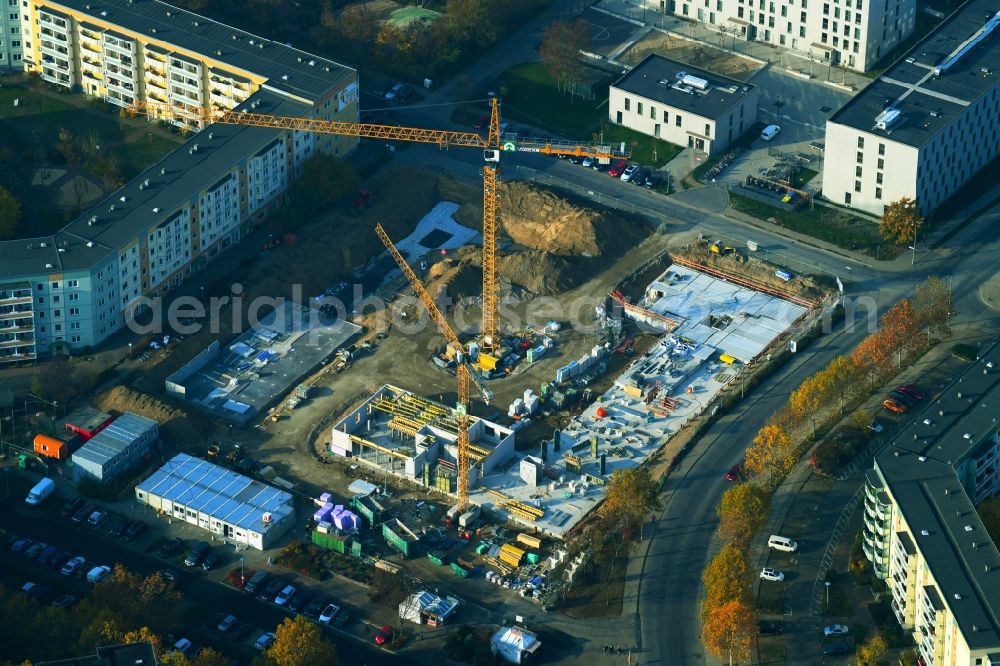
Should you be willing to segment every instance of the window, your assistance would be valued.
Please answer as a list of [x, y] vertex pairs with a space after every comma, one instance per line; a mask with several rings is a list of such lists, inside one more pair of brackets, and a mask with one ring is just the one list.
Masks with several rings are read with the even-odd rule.
[[62, 325], [60, 324], [55, 324], [54, 327], [54, 332], [61, 332], [62, 330]]
[[885, 144], [881, 143], [879, 143], [878, 149], [878, 153], [881, 157], [885, 155]]
[[51, 288], [54, 289], [59, 289], [60, 287], [60, 283], [57, 281], [51, 283]]
[[880, 158], [877, 161], [877, 169], [884, 169], [884, 159]]
[[69, 308], [69, 314], [70, 316], [74, 316], [79, 315], [79, 308], [78, 308], [72, 307], [74, 308]]
[[801, 12], [800, 13], [800, 22], [805, 23], [807, 20], [807, 13], [803, 11]]
[[822, 22], [822, 29], [826, 30], [829, 26], [829, 19], [823, 17]]
[[709, 123], [705, 123], [705, 135], [709, 137], [711, 136], [711, 128]]
[[852, 194], [850, 193], [845, 193], [845, 198], [844, 202], [846, 205], [850, 205], [851, 203], [852, 198]]
[[79, 294], [77, 293], [72, 293], [68, 295], [68, 301], [78, 301], [79, 299]]
[[856, 192], [861, 192], [861, 182], [860, 180], [856, 180], [854, 186], [855, 193]]
[[876, 183], [879, 185], [883, 184], [883, 173], [879, 172], [876, 176]]
[[677, 127], [681, 127], [682, 125], [682, 116], [678, 113], [675, 117], [675, 126]]
[[637, 106], [637, 112], [638, 116], [643, 114], [643, 103], [638, 101]]
[[62, 313], [60, 309], [54, 309], [52, 313], [54, 317], [58, 317], [62, 316]]
[[68, 280], [66, 283], [67, 288], [74, 288], [78, 287], [78, 280]]
[[783, 5], [780, 11], [780, 15], [783, 17], [787, 17], [787, 7]]
[[75, 343], [79, 343], [81, 340], [81, 336], [77, 335], [75, 335], [70, 337], [71, 342]]
[[80, 322], [71, 322], [69, 326], [70, 330], [78, 330], [82, 327], [81, 326]]
[[630, 111], [631, 101], [629, 98], [625, 98], [624, 101], [624, 107], [625, 111]]
[[821, 33], [821, 42], [825, 44], [826, 43], [828, 42], [828, 36], [826, 32]]
[[799, 33], [800, 37], [805, 38], [806, 36], [805, 26], [803, 24], [799, 29]]
[[856, 155], [857, 155], [856, 160], [859, 164], [863, 162], [863, 153], [859, 151]]
[[876, 187], [875, 192], [875, 198], [879, 200], [881, 200], [882, 196], [882, 188], [880, 187]]
[[856, 167], [856, 177], [861, 179], [862, 175], [862, 168], [860, 165]]
[[53, 303], [57, 303], [60, 302], [60, 296], [58, 295], [53, 295]]
[[863, 149], [864, 147], [864, 137], [859, 136], [857, 140], [857, 145], [858, 149]]
[[669, 113], [667, 110], [663, 110], [663, 122], [665, 123], [669, 122]]
[[829, 15], [830, 11], [830, 5], [827, 3], [825, 3], [823, 9], [823, 15]]
[[833, 45], [834, 47], [838, 47], [839, 45], [839, 38], [836, 36], [834, 36], [832, 42], [833, 40]]

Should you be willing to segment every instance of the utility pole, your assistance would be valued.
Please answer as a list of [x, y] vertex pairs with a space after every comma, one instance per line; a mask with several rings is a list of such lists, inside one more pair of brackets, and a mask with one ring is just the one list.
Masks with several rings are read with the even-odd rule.
[[911, 248], [912, 251], [911, 256], [911, 266], [915, 264], [915, 252], [916, 248], [917, 228], [917, 224], [915, 221], [912, 223], [913, 227], [913, 242]]

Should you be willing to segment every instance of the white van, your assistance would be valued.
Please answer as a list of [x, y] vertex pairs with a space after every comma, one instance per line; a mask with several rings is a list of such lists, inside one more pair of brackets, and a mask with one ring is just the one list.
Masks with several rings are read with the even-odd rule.
[[772, 124], [764, 128], [760, 136], [762, 140], [767, 141], [771, 141], [780, 131], [780, 126]]
[[55, 483], [51, 478], [45, 477], [40, 480], [29, 492], [28, 496], [24, 499], [28, 505], [35, 506], [40, 504], [55, 491]]
[[776, 535], [772, 535], [769, 537], [768, 544], [769, 548], [780, 551], [787, 552], [794, 552], [798, 549], [798, 545], [795, 541], [788, 538]]
[[90, 570], [87, 575], [87, 582], [96, 584], [100, 582], [111, 575], [111, 568], [108, 566], [97, 566]]

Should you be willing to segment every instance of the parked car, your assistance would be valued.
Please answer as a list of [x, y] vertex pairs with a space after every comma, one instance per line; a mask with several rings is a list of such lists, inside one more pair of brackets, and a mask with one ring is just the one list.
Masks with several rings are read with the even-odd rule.
[[917, 402], [914, 398], [898, 391], [892, 391], [888, 396], [899, 402], [911, 408], [915, 406]]
[[908, 395], [919, 401], [925, 399], [926, 394], [922, 391], [914, 384], [910, 384], [902, 385], [897, 387], [896, 390], [900, 392]]
[[87, 581], [90, 583], [99, 583], [109, 576], [112, 572], [111, 567], [104, 565], [93, 567], [87, 574]]
[[849, 626], [842, 624], [835, 624], [824, 627], [824, 636], [828, 637], [845, 635], [849, 633]]
[[48, 545], [42, 542], [36, 542], [27, 548], [24, 552], [23, 555], [29, 559], [33, 559], [39, 556], [48, 546]]
[[274, 641], [276, 636], [273, 632], [263, 632], [256, 640], [254, 646], [257, 649], [263, 651], [269, 648]]
[[643, 186], [647, 177], [651, 174], [651, 170], [644, 167], [640, 167], [631, 178], [630, 182], [637, 186]]
[[908, 406], [890, 397], [883, 401], [882, 405], [885, 409], [898, 414], [902, 414], [908, 412]]
[[130, 522], [127, 518], [122, 517], [114, 520], [108, 530], [108, 535], [115, 537], [119, 537], [123, 536]]
[[71, 518], [72, 522], [79, 524], [87, 520], [92, 513], [96, 510], [96, 506], [92, 504], [87, 504], [75, 512]]
[[402, 90], [406, 85], [402, 83], [396, 83], [385, 93], [384, 98], [387, 101], [395, 101]]
[[75, 603], [76, 599], [73, 595], [68, 594], [64, 594], [52, 601], [52, 606], [57, 607], [67, 608]]
[[732, 467], [725, 475], [725, 478], [729, 481], [735, 481], [739, 478], [741, 471], [741, 465], [737, 464]]
[[772, 124], [764, 128], [760, 136], [762, 140], [767, 141], [771, 141], [781, 130], [780, 126]]
[[285, 583], [281, 578], [276, 578], [272, 580], [263, 588], [258, 596], [261, 601], [272, 601], [276, 596], [285, 587]]
[[177, 554], [184, 547], [184, 541], [178, 538], [173, 538], [164, 543], [159, 550], [159, 556], [164, 559], [171, 558]]
[[376, 645], [383, 645], [388, 642], [391, 642], [393, 634], [393, 628], [389, 625], [383, 625], [373, 638]]
[[611, 166], [608, 171], [608, 175], [612, 177], [619, 178], [629, 165], [628, 161], [620, 160]]
[[183, 654], [187, 654], [191, 651], [192, 643], [189, 639], [185, 638], [180, 638], [173, 646], [171, 651], [179, 652]]
[[70, 518], [83, 506], [84, 502], [83, 498], [77, 497], [68, 500], [61, 509], [61, 517], [66, 518]]
[[33, 584], [27, 595], [38, 602], [43, 604], [48, 602], [53, 596], [52, 590], [46, 586]]
[[414, 88], [408, 85], [404, 85], [397, 93], [393, 101], [402, 104], [404, 104], [410, 101], [415, 93]]
[[280, 606], [286, 605], [296, 593], [296, 588], [292, 585], [288, 584], [274, 597], [274, 603]]
[[296, 592], [287, 604], [290, 611], [299, 612], [311, 599], [313, 595], [310, 591], [303, 589]]
[[598, 158], [591, 156], [587, 156], [582, 159], [581, 165], [587, 168], [592, 168], [594, 164], [598, 161]]
[[849, 650], [848, 644], [841, 642], [828, 644], [823, 647], [823, 656], [838, 656], [847, 654]]
[[59, 570], [71, 559], [72, 555], [71, 553], [64, 551], [59, 551], [49, 559], [49, 566], [55, 570]]
[[333, 603], [327, 605], [319, 616], [318, 621], [322, 624], [328, 624], [332, 621], [339, 611], [339, 607]]
[[100, 526], [107, 519], [108, 515], [107, 511], [99, 510], [94, 510], [88, 518], [88, 523], [93, 526]]
[[25, 550], [30, 547], [34, 542], [30, 539], [24, 538], [20, 538], [15, 540], [10, 547], [10, 552], [21, 552]]
[[211, 546], [207, 542], [199, 541], [194, 546], [185, 558], [184, 563], [187, 566], [192, 567], [199, 566], [211, 550]]
[[630, 182], [633, 177], [638, 173], [641, 167], [636, 164], [630, 164], [625, 168], [620, 177], [623, 182]]
[[256, 572], [246, 580], [243, 588], [245, 592], [252, 594], [263, 590], [270, 576], [268, 572], [264, 570], [261, 570]]
[[241, 642], [249, 636], [253, 632], [254, 628], [247, 624], [239, 624], [229, 630], [228, 635], [229, 639], [236, 642]]
[[578, 165], [582, 163], [583, 159], [582, 157], [575, 155], [569, 155], [567, 158], [570, 164]]
[[328, 604], [328, 601], [320, 597], [315, 597], [308, 602], [303, 609], [302, 614], [308, 617], [319, 617], [324, 609]]
[[223, 633], [228, 632], [233, 626], [236, 623], [237, 619], [235, 615], [229, 614], [231, 615], [227, 615], [217, 624], [216, 629]]
[[642, 185], [647, 189], [653, 189], [659, 184], [660, 180], [659, 176], [658, 176], [655, 171], [649, 173], [643, 180]]
[[127, 527], [124, 535], [126, 540], [130, 542], [135, 541], [141, 537], [148, 529], [147, 524], [139, 520], [133, 520]]
[[784, 578], [784, 573], [776, 569], [764, 567], [760, 574], [760, 579], [763, 580], [775, 582], [783, 582]]
[[84, 557], [80, 556], [76, 556], [67, 561], [60, 570], [61, 575], [70, 575], [76, 572], [86, 561]]
[[876, 420], [873, 420], [868, 426], [868, 428], [877, 434], [883, 432], [884, 428], [883, 424]]
[[50, 563], [52, 557], [58, 553], [58, 549], [54, 546], [48, 546], [38, 555], [36, 560], [39, 564], [46, 565]]
[[759, 630], [759, 634], [766, 635], [774, 635], [783, 633], [783, 623], [767, 620], [759, 620], [758, 624]]
[[172, 582], [176, 583], [179, 579], [179, 572], [172, 569], [164, 569], [157, 572], [165, 581]]
[[610, 166], [610, 162], [602, 163], [600, 159], [596, 159], [591, 165], [592, 169], [599, 172], [607, 170]]
[[201, 566], [203, 570], [208, 571], [214, 569], [220, 563], [222, 556], [216, 551], [211, 551], [205, 558], [202, 563]]

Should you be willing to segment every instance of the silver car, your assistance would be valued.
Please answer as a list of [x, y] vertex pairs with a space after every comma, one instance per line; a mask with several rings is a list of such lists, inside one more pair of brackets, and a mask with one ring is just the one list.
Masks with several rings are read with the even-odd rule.
[[636, 164], [630, 164], [622, 173], [620, 177], [623, 182], [629, 182], [636, 174], [640, 170], [640, 166]]

